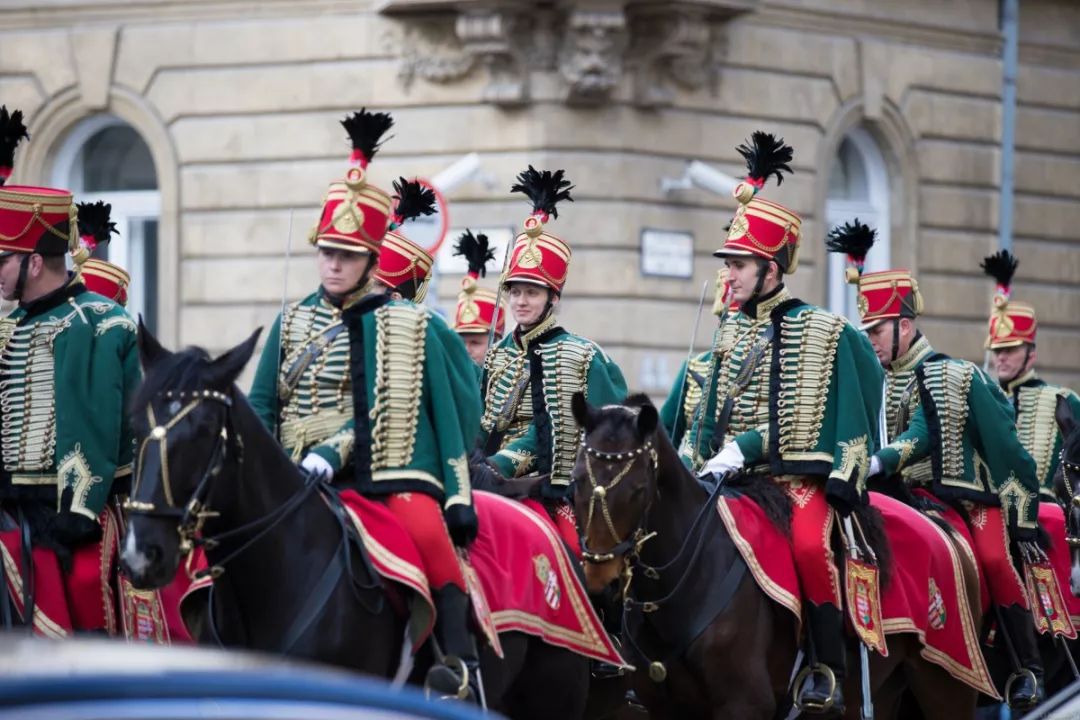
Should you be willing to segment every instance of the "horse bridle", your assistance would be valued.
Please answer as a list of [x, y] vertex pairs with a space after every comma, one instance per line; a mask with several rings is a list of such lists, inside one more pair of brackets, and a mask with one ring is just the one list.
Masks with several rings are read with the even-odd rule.
[[[658, 456], [651, 439], [635, 449], [619, 452], [606, 452], [597, 450], [588, 445], [583, 432], [580, 444], [585, 453], [586, 480], [590, 494], [586, 521], [582, 529], [581, 543], [582, 557], [587, 563], [600, 564], [622, 558], [628, 569], [631, 560], [637, 556], [645, 543], [657, 534], [646, 530], [650, 502], [643, 511], [635, 528], [628, 537], [621, 538], [614, 525], [607, 499], [608, 494], [626, 477], [639, 458], [646, 457], [654, 479], [658, 470]], [[593, 522], [597, 505], [608, 531], [615, 543], [607, 552], [596, 552], [589, 549], [586, 543], [587, 533]], [[620, 462], [625, 463], [610, 482], [605, 485], [598, 482], [592, 467], [592, 459], [611, 463]]]
[[[160, 474], [165, 503], [163, 508], [153, 503], [134, 500], [141, 480], [141, 472], [137, 472], [131, 496], [124, 504], [124, 508], [129, 514], [171, 518], [177, 519], [177, 531], [180, 537], [180, 553], [188, 556], [199, 542], [198, 538], [205, 520], [218, 515], [205, 504], [205, 496], [209, 489], [210, 480], [220, 474], [227, 452], [230, 436], [232, 398], [225, 393], [214, 390], [199, 390], [195, 391], [165, 391], [162, 396], [167, 400], [175, 402], [187, 402], [164, 424], [158, 424], [152, 405], [148, 405], [146, 411], [151, 430], [140, 444], [136, 467], [137, 471], [143, 467], [143, 461], [151, 443], [156, 443], [160, 454]], [[168, 434], [183, 419], [204, 402], [217, 402], [225, 408], [226, 417], [217, 436], [210, 460], [188, 503], [183, 507], [176, 506], [170, 478], [168, 455]]]
[[[1080, 464], [1071, 462], [1066, 458], [1064, 446], [1059, 452], [1059, 462], [1065, 487], [1070, 497], [1070, 503], [1074, 509], [1080, 509], [1080, 497], [1077, 493], [1078, 488], [1070, 479], [1069, 473], [1080, 474]], [[1066, 513], [1067, 544], [1073, 548], [1080, 548], [1080, 537], [1073, 533], [1076, 530], [1068, 520], [1071, 513]]]

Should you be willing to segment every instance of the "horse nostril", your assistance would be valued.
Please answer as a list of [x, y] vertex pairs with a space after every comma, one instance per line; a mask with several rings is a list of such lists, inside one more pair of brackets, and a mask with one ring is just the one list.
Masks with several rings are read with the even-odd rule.
[[159, 563], [163, 556], [163, 552], [160, 546], [156, 545], [151, 545], [146, 548], [145, 554], [147, 559], [150, 563]]

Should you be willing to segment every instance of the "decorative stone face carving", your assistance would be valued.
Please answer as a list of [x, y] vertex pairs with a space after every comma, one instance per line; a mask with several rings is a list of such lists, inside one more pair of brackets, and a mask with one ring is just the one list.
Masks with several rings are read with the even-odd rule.
[[559, 71], [567, 86], [567, 101], [576, 104], [598, 104], [606, 101], [619, 84], [623, 75], [623, 56], [628, 43], [627, 25], [624, 12], [620, 10], [572, 11], [567, 19], [563, 45], [559, 54]]
[[628, 63], [634, 74], [634, 101], [645, 108], [670, 104], [674, 98], [672, 83], [689, 90], [701, 90], [715, 75], [715, 63], [713, 57], [714, 29], [706, 13], [698, 8], [683, 8], [675, 10], [664, 6], [652, 6], [638, 9], [631, 17], [631, 31], [633, 42]]
[[632, 101], [645, 109], [673, 103], [677, 89], [697, 91], [716, 81], [716, 48], [723, 38], [717, 28], [722, 20], [753, 8], [755, 0], [597, 0], [551, 4], [513, 0], [498, 0], [446, 2], [440, 8], [438, 0], [383, 0], [383, 12], [409, 12], [400, 48], [401, 64], [400, 73], [406, 86], [417, 78], [434, 83], [456, 82], [481, 68], [489, 77], [482, 96], [486, 102], [509, 106], [525, 104], [533, 100], [532, 81], [536, 78], [546, 100], [561, 96], [568, 104], [597, 105], [610, 101], [621, 89], [624, 77], [631, 77]]

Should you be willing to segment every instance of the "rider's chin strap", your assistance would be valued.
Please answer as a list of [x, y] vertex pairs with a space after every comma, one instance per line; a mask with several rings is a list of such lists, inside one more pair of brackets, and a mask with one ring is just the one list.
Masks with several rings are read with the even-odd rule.
[[767, 273], [769, 261], [762, 259], [757, 259], [756, 263], [758, 267], [757, 275], [755, 285], [747, 301], [743, 305], [749, 315], [756, 315], [756, 307], [759, 301]]
[[1004, 386], [1007, 386], [1023, 375], [1027, 372], [1033, 346], [1031, 343], [1024, 343], [1025, 351], [1024, 360], [1017, 372], [1010, 378], [999, 378], [999, 383]]
[[899, 340], [900, 318], [893, 320], [892, 345], [890, 363], [895, 362], [899, 356]]
[[29, 260], [32, 254], [24, 253], [20, 261], [20, 268], [13, 299], [17, 302], [21, 301], [25, 288], [28, 272]]

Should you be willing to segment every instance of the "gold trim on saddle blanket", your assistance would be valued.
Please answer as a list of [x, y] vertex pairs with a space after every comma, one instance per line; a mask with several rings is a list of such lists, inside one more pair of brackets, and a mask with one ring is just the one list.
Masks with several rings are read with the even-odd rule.
[[568, 598], [578, 624], [583, 632], [575, 633], [564, 628], [552, 625], [542, 618], [514, 609], [496, 611], [492, 613], [496, 630], [500, 633], [515, 630], [540, 637], [550, 644], [554, 644], [604, 662], [611, 662], [613, 653], [625, 668], [631, 667], [620, 655], [602, 628], [602, 624], [591, 604], [585, 600], [588, 596], [575, 569], [572, 564], [564, 544], [548, 521], [540, 517], [536, 512], [517, 502], [487, 493], [489, 497], [517, 513], [541, 531], [547, 541], [554, 557], [559, 580], [567, 588], [564, 597]]

